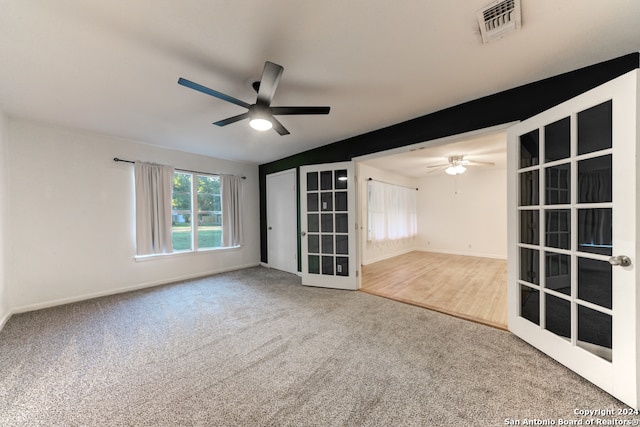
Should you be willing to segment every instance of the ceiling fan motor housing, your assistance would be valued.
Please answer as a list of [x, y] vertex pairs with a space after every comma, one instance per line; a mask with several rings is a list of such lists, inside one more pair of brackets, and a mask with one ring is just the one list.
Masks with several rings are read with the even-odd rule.
[[270, 109], [266, 106], [258, 104], [254, 104], [249, 107], [249, 115], [250, 119], [257, 119], [259, 118], [268, 120], [271, 116]]
[[458, 155], [454, 156], [450, 156], [448, 159], [449, 163], [453, 165], [453, 166], [457, 166], [459, 164], [464, 164], [463, 159], [464, 156]]

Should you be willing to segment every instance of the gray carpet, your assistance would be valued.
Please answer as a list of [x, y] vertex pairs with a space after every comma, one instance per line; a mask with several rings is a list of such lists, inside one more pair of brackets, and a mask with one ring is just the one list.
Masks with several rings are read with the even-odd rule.
[[294, 275], [259, 267], [12, 316], [0, 335], [0, 426], [405, 426], [504, 425], [506, 419], [579, 419], [573, 409], [619, 408], [622, 404], [507, 332], [364, 293], [303, 287]]

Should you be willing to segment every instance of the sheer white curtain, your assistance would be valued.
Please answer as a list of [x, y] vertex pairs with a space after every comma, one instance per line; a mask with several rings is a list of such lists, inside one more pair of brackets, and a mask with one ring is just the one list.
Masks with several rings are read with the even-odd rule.
[[136, 211], [136, 251], [138, 255], [146, 255], [173, 252], [172, 241], [172, 196], [174, 167], [136, 161], [134, 169], [135, 181]]
[[378, 242], [403, 239], [417, 236], [417, 198], [415, 189], [385, 183], [373, 180], [368, 180], [368, 241]]
[[222, 206], [222, 246], [227, 247], [240, 246], [242, 243], [242, 227], [241, 216], [242, 212], [241, 203], [241, 178], [237, 176], [227, 175], [220, 175]]

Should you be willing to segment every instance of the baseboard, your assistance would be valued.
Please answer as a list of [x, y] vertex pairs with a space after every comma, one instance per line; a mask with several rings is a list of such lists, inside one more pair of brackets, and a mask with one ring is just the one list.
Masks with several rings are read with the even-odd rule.
[[[301, 276], [301, 272], [296, 270], [297, 271], [289, 271], [281, 270], [279, 271], [284, 271], [288, 273], [298, 275], [296, 276]], [[271, 269], [272, 268], [269, 264], [264, 262], [260, 262], [260, 266]]]
[[425, 252], [440, 253], [445, 254], [466, 256], [479, 257], [484, 258], [501, 259], [506, 260], [508, 256], [502, 255], [486, 253], [479, 252], [461, 251], [443, 249], [423, 248], [420, 249], [415, 249], [417, 250]]
[[4, 315], [4, 317], [0, 319], [0, 331], [2, 331], [2, 330], [8, 321], [14, 313], [14, 311], [10, 310]]
[[422, 249], [412, 248], [408, 248], [410, 249], [406, 249], [399, 251], [383, 255], [375, 258], [369, 259], [365, 261], [363, 259], [362, 265], [368, 265], [377, 262], [385, 260], [391, 258], [409, 253], [417, 250], [421, 250]]
[[190, 275], [179, 276], [171, 278], [124, 287], [85, 295], [32, 304], [20, 307], [14, 309], [11, 314], [15, 314], [43, 309], [101, 297], [123, 293], [152, 287], [185, 281], [227, 272], [239, 270], [247, 268], [259, 266], [261, 264], [257, 263], [213, 270]]

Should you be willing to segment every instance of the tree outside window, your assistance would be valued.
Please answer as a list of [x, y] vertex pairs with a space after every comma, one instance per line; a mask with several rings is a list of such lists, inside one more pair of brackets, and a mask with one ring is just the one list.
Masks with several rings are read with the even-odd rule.
[[196, 251], [200, 249], [216, 248], [221, 246], [222, 225], [222, 214], [219, 176], [199, 175], [177, 171], [174, 175], [174, 185], [172, 201], [172, 240], [174, 251]]

